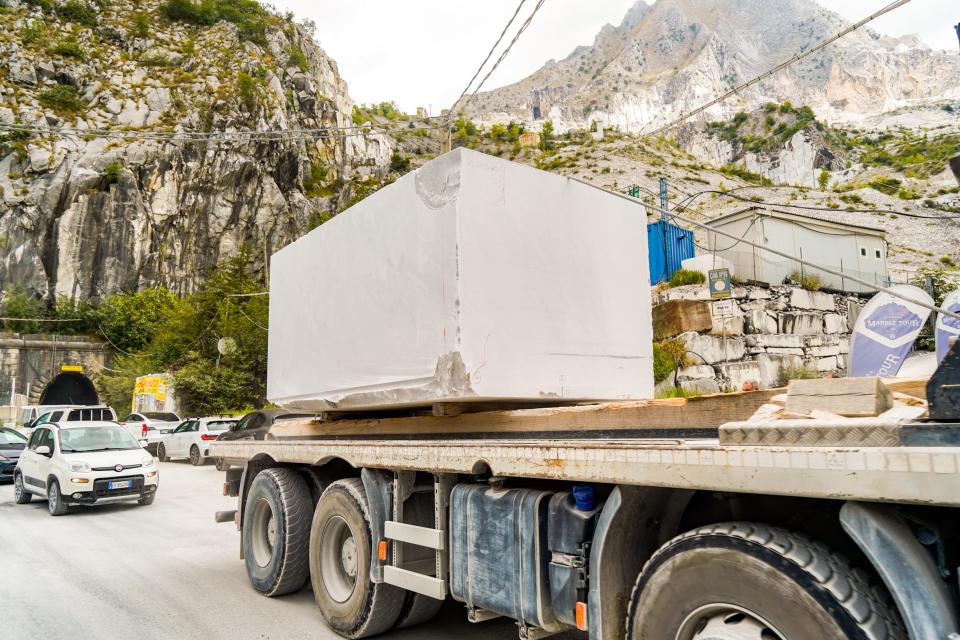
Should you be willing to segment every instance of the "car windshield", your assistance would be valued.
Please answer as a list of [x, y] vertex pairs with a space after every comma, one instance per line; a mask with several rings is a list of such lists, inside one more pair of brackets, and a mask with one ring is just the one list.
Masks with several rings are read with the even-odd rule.
[[216, 420], [207, 422], [207, 431], [224, 431], [228, 430], [238, 422], [235, 420]]
[[107, 426], [87, 427], [64, 429], [60, 431], [61, 452], [66, 453], [137, 449], [141, 448], [139, 444], [127, 430], [117, 427]]
[[141, 414], [148, 419], [158, 421], [175, 422], [179, 422], [180, 418], [176, 414], [167, 412], [149, 412]]
[[0, 445], [24, 445], [27, 439], [25, 436], [16, 431], [7, 429], [0, 428]]

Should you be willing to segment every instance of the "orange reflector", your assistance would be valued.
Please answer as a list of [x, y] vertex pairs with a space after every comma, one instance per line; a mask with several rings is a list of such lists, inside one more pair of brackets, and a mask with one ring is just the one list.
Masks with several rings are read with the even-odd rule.
[[388, 544], [386, 540], [381, 540], [378, 544], [378, 557], [381, 562], [386, 561], [387, 555]]
[[575, 620], [577, 629], [583, 631], [587, 631], [587, 605], [583, 602], [577, 602], [575, 610]]
[[223, 486], [223, 496], [228, 496], [229, 494], [229, 483], [224, 483]]

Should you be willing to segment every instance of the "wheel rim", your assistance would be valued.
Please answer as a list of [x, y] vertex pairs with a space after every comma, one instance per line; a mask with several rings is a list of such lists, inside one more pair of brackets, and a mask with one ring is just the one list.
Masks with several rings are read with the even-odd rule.
[[253, 525], [252, 538], [253, 553], [255, 562], [261, 567], [265, 567], [271, 562], [276, 541], [276, 522], [271, 505], [266, 499], [260, 498], [253, 507], [252, 520]]
[[741, 606], [716, 603], [701, 607], [687, 616], [676, 636], [676, 640], [786, 640], [785, 636], [759, 615]]
[[332, 599], [340, 603], [347, 601], [356, 587], [359, 559], [358, 547], [352, 531], [346, 521], [341, 516], [333, 516], [325, 523], [320, 535], [320, 570], [324, 586]]
[[157, 449], [158, 453], [158, 457], [162, 462], [165, 458], [165, 446], [162, 444], [160, 444]]
[[191, 463], [196, 464], [199, 462], [199, 453], [198, 449], [194, 446], [195, 447], [191, 448], [190, 457]]
[[56, 484], [51, 484], [48, 490], [48, 506], [51, 511], [55, 511], [58, 507], [59, 497]]
[[16, 475], [14, 483], [14, 491], [16, 500], [21, 500], [23, 495], [24, 490], [22, 476], [20, 475]]

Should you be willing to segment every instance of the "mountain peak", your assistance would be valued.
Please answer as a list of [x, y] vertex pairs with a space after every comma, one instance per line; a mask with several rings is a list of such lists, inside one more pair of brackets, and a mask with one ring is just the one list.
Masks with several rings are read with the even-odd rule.
[[[635, 131], [653, 129], [789, 59], [849, 25], [843, 18], [819, 5], [802, 0], [659, 0], [651, 5], [642, 0], [630, 7], [619, 26], [604, 25], [590, 47], [579, 47], [561, 61], [547, 65], [522, 81], [478, 95], [470, 115], [482, 121], [552, 119], [559, 128], [588, 126], [591, 121]], [[771, 101], [810, 105], [826, 119], [852, 121], [902, 107], [960, 96], [960, 57], [926, 47], [915, 37], [891, 38], [863, 28], [713, 108], [708, 115], [713, 120]]]

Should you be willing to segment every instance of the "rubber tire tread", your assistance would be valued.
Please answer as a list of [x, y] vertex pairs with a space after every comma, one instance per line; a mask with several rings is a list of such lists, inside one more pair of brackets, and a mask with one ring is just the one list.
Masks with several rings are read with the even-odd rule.
[[[313, 512], [309, 490], [303, 479], [295, 470], [284, 468], [271, 468], [262, 471], [255, 477], [247, 497], [253, 493], [254, 486], [258, 483], [272, 483], [277, 489], [280, 500], [281, 512], [274, 517], [284, 518], [284, 555], [271, 584], [265, 589], [253, 587], [268, 597], [275, 597], [299, 591], [306, 583], [309, 576], [309, 546], [310, 528]], [[245, 554], [247, 563], [254, 562], [252, 552]], [[245, 520], [253, 515], [251, 511], [245, 511]]]
[[[350, 629], [333, 629], [339, 634], [351, 639], [364, 638], [381, 634], [393, 628], [402, 610], [405, 599], [406, 590], [385, 583], [375, 584], [369, 580], [369, 571], [363, 577], [367, 582], [367, 587], [372, 593], [366, 600], [364, 609], [358, 614], [355, 626]], [[318, 512], [324, 498], [332, 492], [342, 492], [353, 505], [364, 522], [368, 539], [372, 540], [371, 516], [366, 491], [360, 478], [348, 478], [335, 481], [327, 486], [318, 504]], [[372, 545], [357, 545], [358, 552], [372, 554]], [[316, 583], [314, 583], [315, 599], [318, 591]], [[370, 559], [365, 563], [369, 567]], [[315, 550], [311, 546], [311, 554]], [[320, 524], [315, 521], [313, 526]]]
[[[26, 490], [25, 486], [24, 486], [20, 499], [15, 499], [15, 504], [25, 504], [30, 503], [33, 497], [33, 494]], [[15, 476], [15, 482], [17, 477], [20, 477], [21, 481], [21, 484], [23, 484], [22, 474], [18, 472]]]
[[426, 623], [433, 619], [439, 612], [445, 601], [407, 590], [403, 606], [399, 617], [395, 625], [394, 629], [402, 629]]
[[[53, 516], [60, 516], [68, 514], [68, 507], [64, 501], [62, 492], [58, 481], [54, 477], [52, 480], [53, 485], [56, 489], [58, 497], [57, 507], [53, 510], [47, 510]], [[49, 494], [49, 486], [48, 488], [48, 496]]]
[[157, 454], [156, 456], [159, 462], [166, 462], [171, 459], [166, 455], [166, 449], [164, 443], [159, 443], [157, 449]]
[[138, 505], [143, 506], [147, 506], [152, 505], [155, 499], [156, 495], [156, 490], [148, 496], [143, 497], [138, 500]]
[[682, 534], [665, 543], [646, 563], [632, 590], [626, 622], [626, 640], [647, 640], [633, 637], [632, 621], [636, 611], [645, 577], [652, 567], [658, 567], [663, 555], [672, 555], [677, 544], [699, 537], [725, 536], [739, 539], [773, 552], [788, 560], [801, 569], [821, 587], [830, 593], [835, 601], [858, 627], [864, 637], [870, 640], [909, 640], [904, 627], [885, 589], [871, 584], [869, 577], [861, 570], [852, 567], [844, 556], [833, 552], [825, 545], [800, 534], [780, 528], [757, 523], [741, 522], [729, 522], [706, 526]]

